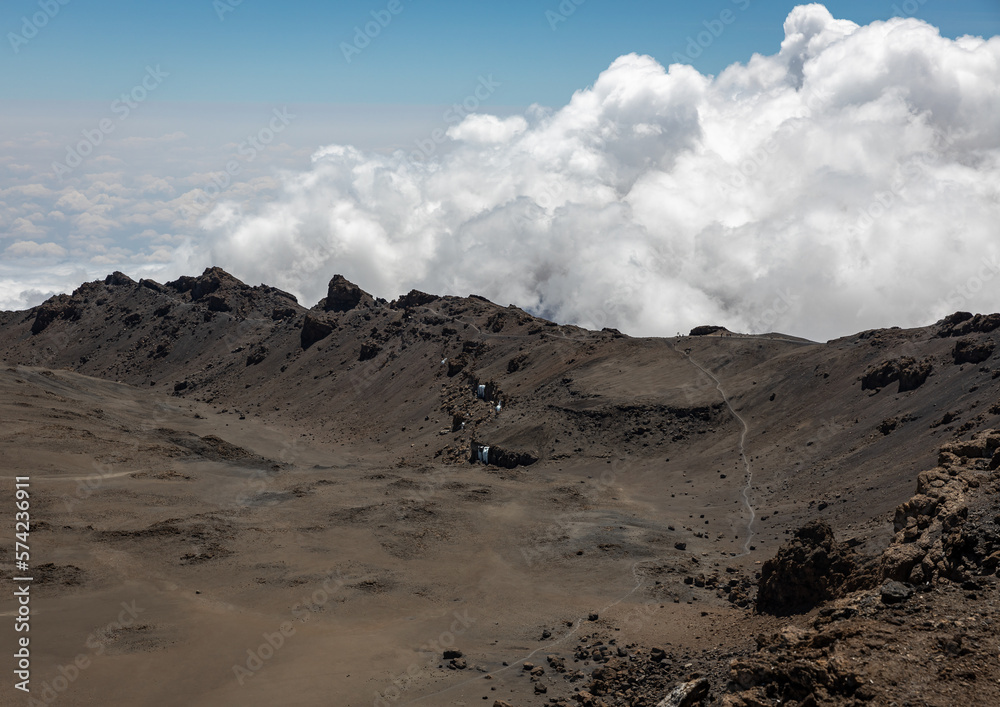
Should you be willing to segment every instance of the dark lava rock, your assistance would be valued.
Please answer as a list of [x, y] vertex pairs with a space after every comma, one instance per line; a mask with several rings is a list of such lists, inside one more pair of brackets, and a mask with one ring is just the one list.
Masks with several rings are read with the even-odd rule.
[[721, 331], [727, 331], [725, 327], [709, 325], [705, 325], [701, 326], [697, 326], [690, 331], [689, 336], [703, 336], [712, 334]]
[[898, 392], [903, 392], [914, 390], [922, 385], [926, 381], [933, 369], [933, 366], [929, 359], [919, 362], [910, 358], [900, 360], [907, 362], [900, 367], [899, 378], [899, 385]]
[[363, 302], [374, 303], [372, 296], [339, 274], [335, 274], [329, 283], [327, 296], [317, 306], [328, 312], [346, 312], [355, 309]]
[[875, 390], [883, 388], [898, 380], [899, 384], [898, 392], [904, 392], [916, 389], [926, 381], [933, 369], [932, 362], [928, 359], [919, 362], [909, 356], [904, 358], [886, 360], [868, 369], [862, 376], [862, 390], [874, 389]]
[[257, 344], [250, 352], [247, 357], [246, 366], [250, 366], [259, 364], [266, 358], [269, 353], [269, 350], [267, 346], [263, 344]]
[[334, 329], [334, 325], [324, 319], [318, 317], [311, 314], [307, 314], [304, 319], [300, 337], [301, 345], [304, 350], [309, 348], [314, 344], [330, 335]]
[[[159, 293], [163, 294], [167, 292], [167, 288], [163, 285], [153, 280], [147, 279], [140, 279], [139, 286], [153, 291]], [[107, 277], [106, 279], [106, 285], [107, 283]]]
[[381, 346], [373, 342], [366, 342], [361, 347], [358, 361], [366, 361], [375, 358], [382, 350]]
[[228, 312], [232, 311], [232, 306], [222, 297], [213, 294], [206, 298], [206, 303], [209, 311], [218, 312]]
[[971, 363], [976, 364], [980, 363], [988, 359], [992, 354], [994, 350], [994, 345], [992, 341], [977, 342], [970, 339], [963, 339], [956, 342], [952, 352], [955, 364]]
[[282, 320], [294, 317], [298, 313], [293, 307], [276, 307], [272, 309], [272, 314], [271, 316], [273, 320]]
[[940, 321], [937, 336], [944, 338], [949, 337], [964, 336], [974, 333], [987, 333], [1000, 328], [1000, 314], [995, 313], [986, 315], [980, 314], [973, 315], [968, 312], [957, 312]]
[[106, 277], [104, 281], [106, 285], [116, 287], [134, 286], [136, 282], [120, 271], [116, 271]]
[[462, 354], [457, 357], [448, 360], [448, 369], [447, 373], [448, 377], [453, 377], [463, 370], [468, 365], [469, 361], [467, 354]]
[[539, 458], [536, 454], [528, 451], [514, 451], [495, 446], [485, 445], [472, 440], [470, 444], [470, 461], [475, 462], [479, 461], [479, 451], [481, 447], [489, 446], [488, 459], [487, 464], [511, 469], [521, 466], [529, 466], [537, 462]]
[[900, 582], [889, 580], [884, 583], [880, 589], [881, 601], [886, 604], [895, 604], [904, 602], [912, 596], [913, 590], [906, 585]]
[[61, 319], [74, 321], [80, 318], [81, 312], [76, 302], [69, 295], [61, 294], [51, 298], [36, 308], [36, 316], [31, 328], [31, 333], [37, 335], [57, 319]]
[[757, 612], [778, 615], [787, 615], [806, 612], [822, 602], [833, 598], [837, 590], [843, 586], [856, 567], [853, 551], [845, 544], [836, 544], [831, 526], [819, 521], [813, 521], [796, 531], [793, 540], [781, 548], [776, 556], [763, 565], [758, 589]]
[[395, 309], [405, 309], [425, 305], [440, 299], [439, 296], [426, 293], [414, 289], [405, 295], [390, 303], [390, 308]]
[[520, 370], [523, 366], [527, 357], [522, 354], [508, 360], [507, 369], [508, 374], [514, 373]]
[[192, 301], [199, 301], [224, 287], [247, 290], [251, 288], [220, 268], [212, 267], [205, 270], [202, 275], [197, 277], [183, 276], [174, 281], [165, 284], [180, 294], [189, 293]]
[[451, 650], [445, 650], [443, 653], [443, 660], [449, 660], [463, 657], [462, 651], [453, 649]]

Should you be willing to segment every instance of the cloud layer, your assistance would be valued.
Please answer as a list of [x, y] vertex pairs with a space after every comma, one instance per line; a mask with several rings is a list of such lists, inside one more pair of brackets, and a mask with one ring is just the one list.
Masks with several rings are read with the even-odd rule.
[[[471, 115], [460, 122], [444, 122], [410, 149], [384, 154], [335, 143], [315, 152], [310, 170], [282, 173], [267, 202], [222, 202], [202, 217], [186, 246], [160, 241], [170, 252], [170, 269], [191, 271], [214, 263], [251, 282], [269, 282], [316, 302], [333, 272], [341, 272], [371, 292], [391, 298], [411, 288], [450, 294], [478, 293], [504, 304], [513, 303], [549, 318], [594, 327], [615, 326], [631, 334], [670, 335], [707, 322], [753, 332], [777, 330], [821, 340], [875, 326], [925, 324], [955, 309], [1000, 311], [1000, 37], [943, 39], [935, 28], [911, 17], [863, 26], [833, 18], [821, 4], [792, 10], [779, 53], [734, 65], [712, 78], [680, 63], [666, 68], [648, 56], [624, 55], [558, 111], [532, 107], [522, 116]], [[32, 230], [35, 219], [11, 220], [6, 257], [29, 258], [60, 253]], [[96, 201], [83, 191], [60, 196], [60, 210], [68, 214]], [[90, 209], [80, 227], [99, 236], [106, 224]], [[158, 203], [164, 210], [185, 200], [179, 191]]]
[[317, 152], [311, 171], [285, 176], [282, 197], [250, 214], [220, 209], [209, 219], [211, 259], [254, 279], [275, 281], [317, 300], [332, 271], [344, 272], [367, 288], [389, 297], [413, 287], [434, 292], [477, 293], [557, 319], [589, 326], [616, 326], [634, 334], [671, 334], [700, 323], [721, 323], [743, 331], [781, 330], [822, 339], [877, 325], [926, 323], [956, 308], [1000, 309], [997, 225], [1000, 221], [1000, 38], [942, 38], [934, 27], [910, 18], [862, 26], [833, 18], [821, 4], [792, 10], [779, 54], [754, 57], [711, 78], [679, 63], [666, 69], [649, 56], [625, 55], [557, 112], [532, 109], [523, 119], [473, 115], [447, 131], [453, 149], [431, 163], [403, 150], [389, 157], [335, 145]]

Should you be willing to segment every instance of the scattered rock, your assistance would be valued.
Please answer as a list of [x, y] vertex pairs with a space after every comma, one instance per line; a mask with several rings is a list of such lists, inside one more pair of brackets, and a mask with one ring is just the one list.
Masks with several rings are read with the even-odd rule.
[[363, 362], [374, 358], [382, 351], [382, 347], [376, 343], [368, 341], [364, 343], [361, 347], [359, 354], [358, 360]]
[[703, 701], [708, 696], [710, 684], [707, 679], [702, 678], [678, 685], [662, 700], [658, 703], [657, 707], [693, 707]]
[[912, 596], [914, 590], [898, 581], [888, 580], [880, 587], [880, 594], [882, 602], [886, 604], [896, 604], [904, 602]]

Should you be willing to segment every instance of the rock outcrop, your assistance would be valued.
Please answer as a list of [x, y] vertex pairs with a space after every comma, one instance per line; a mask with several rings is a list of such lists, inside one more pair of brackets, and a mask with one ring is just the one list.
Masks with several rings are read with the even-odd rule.
[[1000, 467], [1000, 431], [990, 430], [977, 434], [972, 440], [949, 443], [941, 448], [938, 467], [918, 474], [917, 493], [896, 509], [894, 520], [895, 537], [879, 561], [877, 578], [925, 585], [939, 577], [960, 581], [967, 579], [972, 568], [981, 567], [989, 556], [1000, 549], [1000, 538], [976, 537], [964, 528], [969, 512], [967, 497], [971, 489], [978, 489], [984, 477], [983, 470]]
[[758, 591], [757, 612], [778, 615], [787, 615], [806, 612], [819, 604], [832, 598], [844, 587], [857, 566], [853, 551], [845, 544], [836, 543], [831, 527], [820, 521], [813, 521], [796, 531], [793, 541], [780, 549], [777, 555], [763, 565]]
[[728, 331], [725, 327], [712, 325], [704, 325], [695, 327], [690, 331], [689, 336], [704, 336], [714, 334], [720, 332], [724, 332]]
[[927, 379], [933, 370], [933, 365], [929, 358], [918, 362], [913, 357], [902, 357], [904, 358], [886, 360], [868, 369], [861, 378], [862, 390], [878, 390], [898, 381], [898, 392], [906, 392], [920, 387]]
[[937, 336], [942, 338], [964, 336], [974, 333], [988, 333], [1000, 328], [1000, 314], [996, 313], [987, 315], [979, 314], [974, 315], [968, 312], [956, 312], [938, 323]]
[[994, 350], [994, 344], [991, 340], [981, 341], [977, 341], [970, 339], [962, 339], [957, 341], [953, 349], [952, 354], [956, 365], [967, 363], [976, 364], [980, 363], [988, 359], [992, 354]]
[[364, 304], [374, 304], [374, 298], [362, 289], [339, 274], [335, 274], [328, 284], [328, 292], [326, 297], [318, 303], [317, 308], [327, 312], [345, 312], [350, 311]]

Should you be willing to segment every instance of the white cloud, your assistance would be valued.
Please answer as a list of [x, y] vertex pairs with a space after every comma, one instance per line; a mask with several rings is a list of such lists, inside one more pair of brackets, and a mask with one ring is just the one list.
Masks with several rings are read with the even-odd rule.
[[68, 188], [56, 202], [55, 206], [60, 209], [71, 211], [83, 212], [91, 207], [91, 201], [83, 194], [74, 188]]
[[527, 128], [527, 122], [522, 116], [512, 116], [506, 119], [501, 119], [491, 115], [471, 114], [460, 124], [448, 129], [447, 135], [454, 140], [466, 142], [487, 144], [508, 142], [512, 138], [524, 132]]
[[25, 237], [44, 236], [48, 230], [34, 223], [28, 218], [21, 217], [13, 220], [8, 230], [7, 236], [18, 236]]
[[218, 264], [251, 281], [272, 282], [316, 301], [332, 272], [342, 272], [380, 295], [391, 297], [412, 287], [434, 292], [479, 293], [503, 303], [513, 302], [559, 320], [661, 336], [711, 321], [745, 331], [778, 329], [823, 339], [873, 326], [925, 324], [953, 309], [997, 309], [1000, 267], [974, 292], [955, 294], [997, 252], [995, 225], [1000, 219], [1000, 38], [943, 39], [934, 27], [913, 18], [862, 25], [834, 19], [822, 5], [807, 5], [790, 12], [780, 53], [731, 66], [714, 78], [685, 65], [662, 66], [649, 56], [625, 55], [557, 112], [530, 109], [524, 119], [474, 115], [447, 131], [454, 143], [436, 161], [416, 162], [336, 144], [316, 151], [310, 171], [284, 174], [281, 197], [258, 206], [223, 204], [202, 221], [211, 238], [192, 255], [192, 264]]
[[41, 244], [34, 241], [16, 241], [7, 247], [4, 251], [4, 256], [14, 258], [60, 258], [66, 256], [66, 251], [62, 246], [50, 242]]

